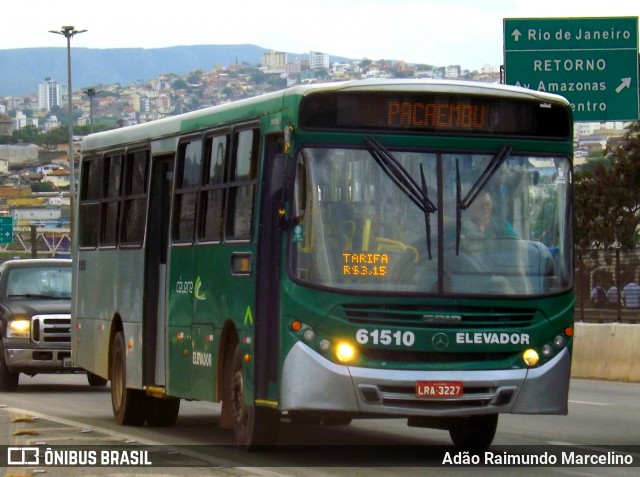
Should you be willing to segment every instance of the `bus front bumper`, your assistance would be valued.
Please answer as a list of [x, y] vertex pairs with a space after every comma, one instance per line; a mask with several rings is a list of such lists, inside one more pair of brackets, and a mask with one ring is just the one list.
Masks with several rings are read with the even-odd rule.
[[[567, 414], [567, 405], [571, 360], [570, 353], [566, 348], [550, 361], [538, 368], [477, 371], [410, 371], [377, 369], [343, 366], [333, 363], [299, 341], [291, 350], [285, 359], [281, 392], [281, 411], [323, 411], [395, 417], [422, 416], [463, 416], [502, 413], [525, 414]], [[461, 381], [464, 386], [464, 395], [453, 398], [420, 398], [415, 395], [417, 381]]]

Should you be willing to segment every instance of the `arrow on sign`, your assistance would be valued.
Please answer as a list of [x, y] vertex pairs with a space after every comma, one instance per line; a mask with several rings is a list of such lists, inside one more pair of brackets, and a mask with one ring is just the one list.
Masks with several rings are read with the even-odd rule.
[[517, 29], [515, 29], [512, 34], [512, 37], [513, 35], [515, 41], [517, 42], [519, 41], [519, 37], [523, 34]]
[[621, 84], [615, 89], [616, 93], [620, 93], [624, 88], [630, 88], [631, 82], [631, 77], [626, 77], [628, 78], [621, 78]]

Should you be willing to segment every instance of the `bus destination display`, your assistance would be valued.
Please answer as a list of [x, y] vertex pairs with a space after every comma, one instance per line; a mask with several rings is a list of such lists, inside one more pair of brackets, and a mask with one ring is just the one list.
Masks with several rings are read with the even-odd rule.
[[311, 130], [369, 130], [420, 133], [472, 135], [530, 136], [566, 139], [570, 134], [570, 110], [566, 104], [517, 98], [509, 99], [447, 93], [440, 94], [432, 93], [375, 93], [333, 92], [310, 95], [303, 100], [300, 113], [301, 127]]

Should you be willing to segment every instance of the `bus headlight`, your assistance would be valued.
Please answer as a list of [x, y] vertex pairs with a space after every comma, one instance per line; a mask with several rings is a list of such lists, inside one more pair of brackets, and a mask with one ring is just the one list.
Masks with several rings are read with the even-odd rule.
[[554, 345], [559, 349], [563, 349], [566, 345], [566, 339], [565, 337], [561, 335], [557, 335], [554, 339]]
[[355, 359], [357, 353], [354, 347], [350, 343], [342, 342], [337, 345], [335, 353], [338, 361], [344, 364], [351, 362]]
[[7, 338], [30, 338], [30, 320], [20, 319], [10, 321], [7, 330]]
[[548, 343], [542, 346], [542, 354], [545, 358], [549, 358], [553, 356], [554, 352], [554, 351], [553, 347], [549, 344]]
[[326, 339], [322, 339], [319, 344], [320, 349], [324, 352], [328, 352], [331, 347], [331, 343], [330, 341]]
[[526, 365], [530, 367], [536, 366], [539, 362], [540, 358], [537, 352], [533, 349], [528, 349], [523, 352], [523, 359]]

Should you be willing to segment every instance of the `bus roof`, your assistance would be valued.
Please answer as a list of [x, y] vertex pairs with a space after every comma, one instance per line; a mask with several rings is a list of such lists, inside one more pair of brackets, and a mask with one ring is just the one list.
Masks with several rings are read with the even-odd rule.
[[[281, 111], [283, 99], [287, 96], [304, 96], [318, 92], [359, 91], [399, 91], [431, 93], [453, 93], [473, 95], [509, 97], [514, 98], [559, 102], [568, 106], [569, 102], [561, 96], [508, 85], [467, 81], [447, 80], [379, 79], [369, 79], [340, 82], [322, 83], [295, 86], [290, 88], [246, 99], [206, 108], [137, 125], [92, 134], [85, 137], [82, 144], [83, 153], [99, 149], [116, 147], [126, 144], [133, 144], [174, 135], [185, 131], [183, 123], [197, 124], [214, 115], [219, 115], [226, 120], [257, 117], [262, 113], [274, 113], [274, 108]], [[215, 120], [210, 126], [216, 126]]]

